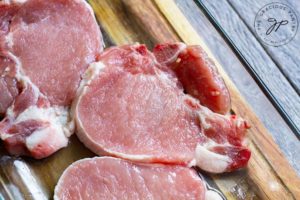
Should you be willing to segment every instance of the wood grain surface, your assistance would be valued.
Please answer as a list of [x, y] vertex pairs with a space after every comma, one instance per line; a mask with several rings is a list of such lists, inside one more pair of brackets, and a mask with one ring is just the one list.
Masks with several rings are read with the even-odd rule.
[[[244, 5], [239, 8], [234, 9], [226, 0], [210, 1], [205, 0], [202, 1], [222, 26], [225, 31], [230, 37], [239, 50], [240, 50], [259, 76], [263, 81], [297, 127], [300, 131], [300, 97], [299, 95], [293, 86], [297, 83], [295, 81], [299, 79], [299, 62], [297, 62], [299, 55], [292, 56], [290, 52], [299, 52], [297, 49], [300, 43], [297, 43], [299, 35], [299, 32], [296, 36], [293, 41], [285, 45], [278, 47], [270, 47], [261, 43], [256, 37], [252, 29], [254, 23], [255, 13], [259, 10], [259, 6], [263, 6], [266, 1], [239, 1], [231, 1], [233, 5], [237, 6], [243, 3]], [[296, 78], [288, 78], [282, 72], [283, 68]], [[276, 60], [274, 56], [270, 56], [271, 50], [276, 57], [284, 56], [284, 57]], [[243, 23], [243, 15], [245, 19], [247, 14], [247, 23]], [[292, 86], [289, 81], [293, 79], [294, 84]], [[246, 13], [245, 9], [249, 9]], [[276, 64], [283, 63], [280, 65]]]
[[[283, 73], [288, 80], [294, 87], [298, 94], [300, 94], [300, 55], [299, 51], [300, 39], [300, 35], [298, 32], [290, 42], [284, 45], [276, 47], [271, 46], [267, 45], [261, 41], [259, 41], [265, 50]], [[255, 33], [254, 26], [254, 20], [256, 15], [260, 8], [267, 4], [272, 3], [268, 0], [254, 0], [248, 1], [230, 0], [228, 1], [231, 6], [238, 14], [242, 21], [246, 24], [248, 28], [255, 37], [258, 38]], [[286, 0], [281, 2], [291, 7], [295, 11], [299, 21], [300, 13], [300, 1], [294, 0]]]
[[[223, 193], [229, 199], [300, 199], [300, 179], [281, 152], [269, 133], [240, 94], [235, 86], [223, 69], [192, 25], [181, 11], [173, 0], [146, 0], [142, 1], [138, 0], [90, 0], [89, 2], [92, 6], [103, 32], [106, 45], [117, 44], [117, 45], [134, 43], [136, 42], [145, 43], [151, 48], [154, 43], [169, 41], [183, 41], [189, 44], [200, 44], [215, 61], [220, 72], [224, 78], [232, 97], [232, 109], [239, 115], [247, 119], [252, 126], [249, 132], [249, 145], [252, 151], [252, 157], [247, 168], [242, 170], [231, 173], [219, 175], [214, 175], [206, 174]], [[0, 151], [0, 191], [4, 199], [34, 199], [43, 200], [52, 198], [54, 187], [59, 177], [67, 166], [74, 161], [84, 157], [91, 157], [95, 155], [85, 148], [74, 135], [71, 139], [69, 146], [61, 150], [50, 157], [42, 160], [35, 160], [27, 158], [14, 158], [8, 156], [2, 148]], [[160, 30], [159, 33], [154, 30]]]

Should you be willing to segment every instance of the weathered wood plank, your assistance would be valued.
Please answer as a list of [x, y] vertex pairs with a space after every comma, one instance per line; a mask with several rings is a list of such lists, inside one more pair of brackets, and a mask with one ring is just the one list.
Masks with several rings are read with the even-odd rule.
[[[289, 116], [297, 127], [300, 129], [300, 119], [299, 115], [300, 111], [300, 98], [299, 96], [286, 78], [281, 72], [278, 67], [273, 61], [271, 57], [266, 53], [264, 49], [252, 33], [248, 29], [246, 25], [241, 21], [239, 17], [228, 3], [226, 0], [222, 0], [218, 1], [203, 1], [203, 2], [213, 15], [219, 22], [222, 26], [225, 31], [231, 38], [237, 47], [243, 54], [253, 68], [266, 85]], [[297, 52], [298, 50], [294, 51]]]
[[[257, 198], [268, 198], [272, 199], [279, 198], [290, 198], [298, 192], [294, 185], [298, 184], [300, 179], [288, 180], [291, 177], [296, 177], [293, 169], [289, 166], [284, 157], [280, 152], [272, 139], [256, 117], [252, 112], [244, 101], [240, 96], [236, 89], [225, 74], [221, 67], [219, 66], [220, 71], [225, 77], [226, 82], [229, 86], [233, 99], [233, 109], [237, 111], [237, 113], [247, 117], [247, 118], [254, 126], [252, 129], [250, 135], [255, 134], [255, 136], [250, 136], [253, 141], [250, 146], [253, 151], [253, 157], [256, 157], [250, 161], [250, 166], [247, 173], [243, 173], [246, 178], [240, 177], [245, 182], [251, 182], [256, 183], [250, 186]], [[183, 23], [182, 22], [185, 18], [175, 5], [173, 1], [156, 1], [156, 4], [172, 26], [176, 31], [180, 38], [187, 43], [192, 44], [201, 44], [205, 47], [201, 39], [189, 24]], [[112, 29], [107, 29], [109, 35], [118, 34], [114, 37], [121, 42], [126, 41], [119, 38], [125, 37], [122, 32], [116, 32]], [[103, 27], [109, 26], [113, 26], [113, 24], [108, 24], [103, 16], [105, 13], [97, 13], [98, 18]], [[271, 182], [270, 181], [278, 186], [274, 192], [270, 192], [270, 186], [265, 183]], [[216, 175], [214, 178], [219, 186], [223, 189], [224, 192], [230, 192], [219, 183]], [[273, 166], [276, 160], [277, 163], [279, 159], [283, 164], [279, 167]], [[158, 26], [164, 27], [168, 27], [170, 24], [158, 24]], [[276, 169], [278, 174], [271, 170], [265, 172], [266, 169]], [[108, 6], [102, 9], [106, 11], [111, 8]], [[231, 179], [235, 184], [239, 184], [235, 180]], [[136, 1], [136, 4], [143, 3], [140, 1]], [[132, 39], [128, 39], [127, 42], [133, 41]], [[139, 28], [146, 27], [148, 26], [139, 26]], [[233, 192], [235, 199], [238, 198]], [[114, 3], [117, 1], [110, 1], [110, 3]], [[144, 32], [147, 30], [140, 30], [140, 32]], [[139, 12], [132, 13], [130, 14], [138, 14]], [[147, 7], [143, 7], [143, 9], [148, 9]], [[155, 36], [149, 37], [149, 40]], [[282, 173], [288, 171], [291, 173]], [[270, 166], [269, 162], [273, 163]], [[129, 10], [127, 7], [125, 10]], [[119, 20], [123, 20], [121, 17]], [[116, 44], [120, 44], [117, 41]], [[267, 154], [267, 158], [264, 154]], [[281, 183], [283, 180], [284, 184]]]
[[[300, 41], [300, 34], [298, 33], [289, 43], [281, 46], [276, 47], [268, 45], [260, 41], [260, 43], [272, 58], [277, 65], [297, 91], [299, 95], [300, 93], [300, 55], [299, 51]], [[264, 5], [271, 3], [269, 0], [257, 0], [247, 1], [229, 0], [230, 4], [238, 14], [243, 21], [245, 22], [252, 33], [257, 39], [258, 37], [255, 32], [254, 25], [254, 20], [257, 13]], [[300, 1], [294, 0], [286, 0], [284, 3], [291, 7], [296, 13], [299, 20], [300, 14]]]
[[300, 174], [300, 144], [297, 138], [267, 98], [244, 67], [239, 61], [236, 56], [228, 46], [223, 39], [204, 15], [200, 9], [196, 9], [197, 7], [194, 1], [185, 1], [177, 0], [176, 3], [181, 10], [197, 32], [212, 51], [219, 62], [241, 93], [245, 98], [260, 119], [272, 135], [282, 151], [296, 171]]

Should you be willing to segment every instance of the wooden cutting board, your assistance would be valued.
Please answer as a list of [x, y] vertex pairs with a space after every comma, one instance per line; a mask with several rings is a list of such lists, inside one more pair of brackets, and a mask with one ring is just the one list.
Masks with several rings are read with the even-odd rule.
[[[228, 87], [232, 98], [232, 108], [234, 112], [248, 120], [252, 127], [249, 132], [249, 143], [252, 153], [251, 159], [247, 168], [236, 172], [219, 175], [215, 175], [205, 174], [208, 181], [212, 186], [218, 189], [229, 199], [270, 199], [275, 200], [296, 199], [300, 199], [300, 179], [289, 164], [268, 132], [239, 93], [237, 89], [199, 36], [176, 5], [172, 0], [89, 0], [94, 10], [98, 21], [103, 33], [106, 46], [128, 44], [137, 42], [144, 43], [151, 49], [155, 43], [182, 41], [188, 44], [198, 44], [202, 46], [214, 60]], [[35, 160], [27, 158], [15, 158], [7, 156], [5, 149], [0, 149], [0, 199], [35, 199], [39, 200], [48, 199], [52, 199], [54, 187], [59, 177], [67, 166], [71, 163], [81, 158], [96, 156], [85, 148], [74, 135], [71, 139], [69, 146], [61, 150], [54, 155], [46, 159], [40, 160]]]

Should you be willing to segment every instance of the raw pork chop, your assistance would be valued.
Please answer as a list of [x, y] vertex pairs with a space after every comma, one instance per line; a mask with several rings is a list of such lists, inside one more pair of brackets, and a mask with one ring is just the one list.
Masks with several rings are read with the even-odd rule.
[[174, 44], [162, 44], [156, 45], [153, 51], [157, 59], [160, 63], [168, 65], [176, 74], [179, 80], [182, 84], [187, 93], [198, 99], [199, 99], [200, 103], [213, 111], [221, 114], [225, 114], [229, 112], [230, 108], [230, 96], [228, 91], [221, 76], [220, 76], [214, 63], [208, 56], [204, 50], [199, 46], [187, 46], [182, 43], [176, 43]]
[[55, 189], [54, 200], [62, 200], [85, 199], [93, 200], [112, 199], [133, 199], [137, 200], [141, 199], [156, 200], [162, 199], [201, 200], [205, 199], [206, 188], [202, 181], [192, 169], [180, 166], [154, 165], [134, 163], [115, 158], [107, 157], [96, 157], [94, 158], [83, 159], [74, 163], [68, 167], [60, 178], [58, 183]]
[[67, 145], [68, 137], [73, 133], [72, 122], [68, 109], [75, 95], [80, 82], [82, 73], [87, 69], [89, 63], [93, 62], [102, 50], [102, 43], [101, 34], [92, 11], [86, 2], [82, 0], [29, 0], [25, 1], [0, 1], [0, 71], [1, 75], [0, 82], [0, 113], [7, 111], [3, 120], [0, 124], [0, 136], [8, 150], [11, 154], [22, 155], [27, 155], [37, 158], [42, 158], [47, 156]]
[[250, 152], [245, 146], [244, 136], [249, 125], [243, 120], [233, 115], [220, 115], [199, 104], [198, 100], [184, 93], [182, 87], [172, 72], [157, 62], [153, 54], [147, 50], [144, 45], [135, 45], [131, 46], [114, 47], [107, 50], [100, 56], [100, 62], [94, 63], [89, 67], [81, 84], [78, 97], [73, 106], [72, 111], [76, 119], [78, 137], [88, 148], [98, 154], [106, 154], [142, 162], [157, 163], [167, 163], [187, 165], [191, 166], [196, 165], [202, 169], [211, 172], [218, 173], [235, 170], [246, 165], [250, 157]]

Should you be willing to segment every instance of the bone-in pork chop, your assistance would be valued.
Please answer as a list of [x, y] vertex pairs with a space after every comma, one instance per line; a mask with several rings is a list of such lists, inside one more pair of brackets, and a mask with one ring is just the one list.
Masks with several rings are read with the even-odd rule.
[[147, 50], [144, 45], [133, 45], [131, 46], [113, 47], [105, 51], [100, 57], [100, 62], [91, 64], [85, 75], [79, 90], [77, 99], [74, 103], [72, 108], [76, 121], [78, 137], [88, 148], [100, 155], [105, 154], [141, 162], [156, 163], [168, 163], [192, 166], [196, 165], [207, 171], [217, 173], [234, 170], [245, 166], [250, 158], [250, 152], [245, 145], [244, 139], [248, 125], [244, 120], [233, 115], [220, 115], [199, 104], [198, 100], [184, 93], [181, 84], [171, 70], [157, 62], [153, 54]]

